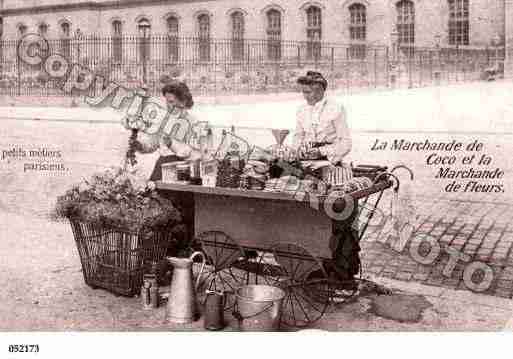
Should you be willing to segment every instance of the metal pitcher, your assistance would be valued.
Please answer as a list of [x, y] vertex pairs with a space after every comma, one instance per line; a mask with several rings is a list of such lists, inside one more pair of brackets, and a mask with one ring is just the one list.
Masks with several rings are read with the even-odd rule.
[[[167, 313], [166, 317], [167, 321], [175, 323], [190, 323], [195, 320], [196, 310], [196, 292], [205, 264], [205, 258], [203, 252], [195, 252], [188, 258], [167, 257], [168, 261], [173, 265], [173, 274], [167, 307]], [[192, 270], [193, 260], [197, 256], [201, 256], [202, 260], [202, 265], [195, 284], [193, 286], [193, 274]]]

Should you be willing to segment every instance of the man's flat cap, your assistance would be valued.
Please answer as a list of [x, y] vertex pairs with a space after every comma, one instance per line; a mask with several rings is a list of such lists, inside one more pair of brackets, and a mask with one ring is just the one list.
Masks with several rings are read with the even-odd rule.
[[322, 89], [326, 90], [328, 86], [328, 82], [320, 72], [311, 71], [307, 71], [306, 75], [298, 78], [297, 83], [303, 85], [308, 85], [319, 84], [324, 88]]

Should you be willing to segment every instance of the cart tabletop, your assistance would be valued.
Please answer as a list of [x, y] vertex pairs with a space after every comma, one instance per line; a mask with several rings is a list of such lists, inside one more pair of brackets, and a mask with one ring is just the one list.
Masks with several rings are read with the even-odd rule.
[[[160, 190], [167, 190], [172, 191], [211, 195], [238, 197], [255, 198], [271, 200], [286, 201], [308, 201], [309, 199], [305, 196], [302, 198], [295, 193], [287, 192], [278, 192], [258, 190], [243, 190], [236, 188], [213, 187], [209, 187], [198, 185], [175, 183], [167, 183], [160, 181], [156, 181], [156, 188]], [[393, 182], [389, 180], [382, 180], [365, 189], [349, 193], [346, 193], [356, 200], [384, 190], [390, 188], [393, 184]], [[321, 204], [328, 196], [326, 195], [315, 195]], [[307, 194], [310, 196], [313, 194], [309, 193]]]

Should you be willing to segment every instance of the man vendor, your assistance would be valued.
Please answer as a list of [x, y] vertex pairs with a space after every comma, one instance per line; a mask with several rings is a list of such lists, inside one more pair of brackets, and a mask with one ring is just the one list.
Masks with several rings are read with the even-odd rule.
[[[352, 147], [351, 135], [346, 120], [346, 112], [343, 106], [325, 96], [328, 83], [320, 72], [308, 71], [305, 76], [301, 76], [297, 81], [307, 103], [298, 107], [296, 119], [296, 128], [293, 140], [293, 146], [300, 154], [301, 158], [329, 160], [332, 165], [341, 165], [344, 157], [348, 155]], [[359, 272], [360, 267], [358, 235], [358, 230], [354, 229], [352, 225], [357, 213], [357, 203], [349, 217], [341, 222], [334, 222], [333, 261], [325, 264], [326, 269], [330, 275], [344, 283], [343, 289], [353, 289], [357, 287], [353, 277]]]

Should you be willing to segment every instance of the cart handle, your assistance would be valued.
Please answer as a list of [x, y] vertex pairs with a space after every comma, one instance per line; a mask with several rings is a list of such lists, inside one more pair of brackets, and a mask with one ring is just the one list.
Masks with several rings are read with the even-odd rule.
[[376, 185], [383, 176], [392, 177], [395, 181], [395, 187], [392, 189], [396, 192], [398, 192], [400, 184], [400, 182], [398, 178], [393, 174], [388, 172], [384, 172], [380, 174], [374, 179], [373, 186]]
[[414, 181], [414, 175], [412, 170], [406, 166], [404, 165], [400, 165], [393, 167], [390, 171], [390, 173], [392, 173], [397, 169], [403, 168], [404, 169], [409, 172], [410, 178], [410, 180]]

